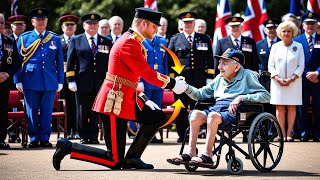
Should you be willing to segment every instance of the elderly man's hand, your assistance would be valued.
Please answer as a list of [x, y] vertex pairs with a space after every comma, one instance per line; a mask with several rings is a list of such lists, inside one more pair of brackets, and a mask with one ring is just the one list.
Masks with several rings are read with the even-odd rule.
[[241, 101], [242, 103], [242, 98], [243, 97], [239, 96], [235, 98], [230, 104], [228, 109], [229, 113], [234, 114], [236, 114], [236, 111], [238, 106]]

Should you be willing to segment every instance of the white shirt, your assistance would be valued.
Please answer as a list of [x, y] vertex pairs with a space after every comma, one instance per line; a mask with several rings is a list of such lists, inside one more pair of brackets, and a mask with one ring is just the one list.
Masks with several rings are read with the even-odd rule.
[[[68, 37], [64, 32], [63, 36], [67, 44], [67, 42], [75, 35], [73, 35], [70, 37]], [[91, 44], [90, 43], [90, 45], [91, 45]]]
[[[241, 42], [242, 36], [241, 35], [237, 38], [238, 42], [238, 46], [241, 47]], [[232, 40], [233, 45], [236, 46], [237, 46], [236, 42], [235, 41], [236, 37], [235, 39], [231, 34], [230, 36]]]
[[120, 38], [122, 34], [119, 34], [117, 37], [111, 30], [111, 34], [110, 32], [112, 39], [113, 44], [114, 43], [116, 39], [116, 37]]
[[190, 35], [185, 32], [183, 32], [187, 40], [189, 40], [188, 37], [191, 36], [191, 37], [192, 42], [194, 42], [194, 38], [195, 32], [191, 32], [193, 33], [191, 34]]
[[[46, 32], [46, 30], [45, 30], [41, 33], [42, 35], [42, 37], [43, 39]], [[35, 29], [34, 28], [35, 33], [39, 36], [40, 33]]]
[[[312, 44], [314, 44], [315, 37], [315, 33], [314, 33], [310, 36], [312, 36]], [[309, 36], [306, 32], [305, 35], [307, 39], [308, 44], [309, 43], [309, 39], [310, 35]]]
[[[86, 32], [85, 33], [86, 37], [88, 41], [90, 48], [91, 46], [92, 41], [91, 38], [92, 36], [90, 35]], [[96, 33], [93, 37], [94, 38], [94, 42], [97, 47], [97, 40], [98, 34]]]

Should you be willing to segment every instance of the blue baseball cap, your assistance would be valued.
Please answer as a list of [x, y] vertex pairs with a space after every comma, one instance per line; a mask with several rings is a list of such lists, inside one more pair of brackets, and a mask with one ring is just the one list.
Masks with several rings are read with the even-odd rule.
[[237, 62], [242, 65], [246, 64], [245, 63], [245, 58], [243, 54], [239, 51], [234, 49], [235, 48], [228, 48], [221, 56], [215, 55], [214, 57], [217, 59], [223, 58], [236, 61]]

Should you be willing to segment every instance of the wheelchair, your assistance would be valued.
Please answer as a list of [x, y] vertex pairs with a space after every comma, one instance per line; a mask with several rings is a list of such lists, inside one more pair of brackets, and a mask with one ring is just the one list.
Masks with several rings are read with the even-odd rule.
[[[226, 129], [219, 127], [216, 135], [220, 136], [219, 144], [216, 148], [214, 143], [213, 146], [213, 158], [212, 156], [213, 164], [211, 165], [206, 165], [195, 163], [191, 161], [187, 162], [186, 161], [178, 162], [168, 160], [169, 163], [176, 165], [184, 165], [187, 171], [194, 172], [199, 167], [214, 169], [218, 167], [221, 157], [221, 152], [224, 145], [228, 145], [228, 152], [225, 157], [227, 164], [227, 168], [230, 174], [241, 174], [243, 171], [243, 162], [235, 155], [235, 149], [245, 156], [246, 159], [250, 159], [255, 168], [261, 172], [268, 172], [273, 170], [277, 166], [281, 159], [283, 151], [284, 141], [282, 132], [279, 124], [276, 118], [271, 114], [267, 112], [264, 112], [263, 104], [247, 102], [243, 102], [238, 105], [236, 117], [238, 124]], [[233, 138], [243, 131], [248, 131], [248, 152], [240, 148], [235, 142]], [[201, 99], [196, 104], [195, 109], [204, 109], [214, 104], [214, 99]], [[184, 147], [189, 135], [190, 126], [186, 131], [179, 154], [182, 155]], [[202, 124], [201, 129], [204, 127]], [[198, 155], [198, 148], [197, 153]]]

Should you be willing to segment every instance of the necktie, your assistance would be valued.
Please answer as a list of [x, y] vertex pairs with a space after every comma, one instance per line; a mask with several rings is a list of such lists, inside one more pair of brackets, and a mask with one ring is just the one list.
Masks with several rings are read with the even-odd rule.
[[271, 50], [272, 46], [274, 43], [274, 41], [270, 41], [270, 43], [269, 52]]
[[39, 37], [41, 40], [43, 36], [40, 32]]
[[94, 41], [94, 37], [89, 38], [91, 39], [91, 46], [92, 52], [95, 56], [96, 49], [96, 46]]
[[237, 39], [234, 40], [236, 44], [236, 49], [239, 50], [240, 48], [239, 44], [238, 43], [239, 40]]
[[116, 36], [115, 39], [114, 43], [115, 42], [119, 39], [119, 36]]
[[70, 37], [67, 41], [66, 45], [67, 49], [70, 44]]
[[189, 34], [188, 39], [190, 46], [192, 46], [192, 35], [191, 37]]
[[312, 36], [310, 36], [309, 39], [308, 48], [309, 46], [309, 51], [312, 52], [313, 45], [312, 40]]

